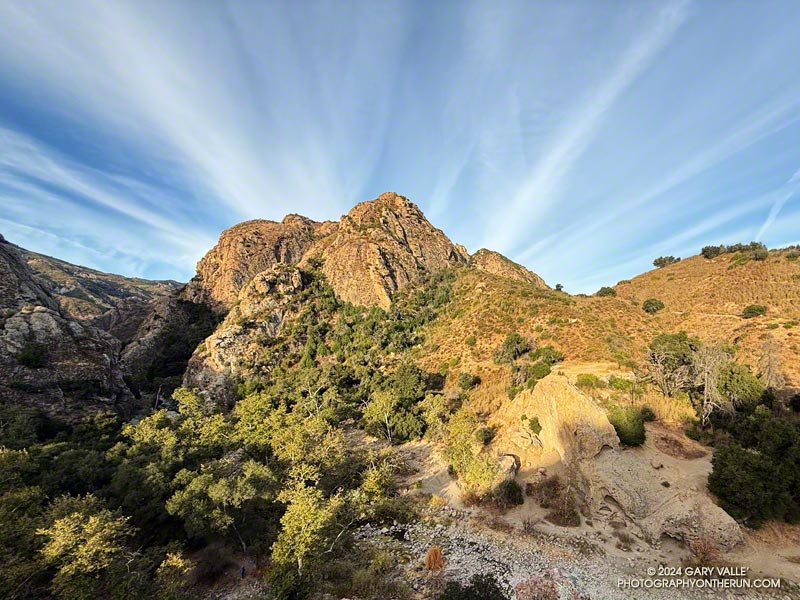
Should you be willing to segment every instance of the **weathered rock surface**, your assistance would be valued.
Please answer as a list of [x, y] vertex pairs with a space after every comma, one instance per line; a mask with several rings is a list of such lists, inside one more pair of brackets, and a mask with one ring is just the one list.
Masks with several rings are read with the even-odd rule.
[[31, 272], [27, 265], [21, 257], [17, 247], [9, 243], [3, 239], [0, 243], [0, 321], [14, 314], [23, 307], [27, 305], [35, 305], [44, 306], [54, 310], [58, 310], [58, 303], [35, 281]]
[[62, 314], [76, 319], [87, 320], [127, 342], [133, 334], [146, 313], [147, 305], [154, 299], [167, 295], [181, 287], [176, 281], [154, 281], [105, 273], [19, 248], [19, 254], [29, 267], [37, 284], [57, 301]]
[[485, 249], [480, 249], [474, 254], [470, 256], [469, 263], [471, 267], [502, 277], [531, 284], [544, 289], [550, 289], [540, 276], [521, 265], [514, 262], [497, 252]]
[[[613, 448], [618, 447], [618, 438], [603, 409], [593, 400], [570, 383], [568, 378], [552, 373], [537, 383], [533, 390], [524, 390], [512, 400], [504, 404], [492, 419], [501, 427], [493, 445], [502, 451], [519, 455], [523, 465], [530, 463], [535, 464], [540, 456], [551, 451], [557, 452], [563, 462], [568, 464], [594, 457], [606, 446]], [[537, 418], [542, 429], [538, 435], [532, 432], [529, 423], [533, 417]]]
[[[683, 542], [693, 541], [702, 538], [711, 541], [724, 550], [728, 550], [742, 541], [743, 537], [739, 526], [734, 519], [714, 503], [708, 495], [694, 486], [681, 483], [681, 473], [668, 465], [654, 470], [643, 452], [638, 450], [619, 451], [608, 449], [601, 453], [592, 461], [581, 463], [581, 471], [588, 483], [589, 497], [593, 512], [618, 511], [620, 515], [642, 531], [644, 538], [651, 543], [656, 543], [665, 535]], [[663, 481], [671, 481], [670, 487], [663, 486]]]
[[226, 313], [237, 300], [240, 290], [257, 274], [279, 264], [297, 264], [315, 240], [317, 229], [323, 234], [329, 232], [330, 224], [317, 223], [299, 215], [287, 215], [281, 223], [265, 220], [254, 220], [238, 224], [224, 231], [216, 245], [197, 264], [197, 278], [206, 294], [209, 303], [219, 312]]
[[320, 249], [324, 261], [323, 270], [336, 294], [342, 300], [361, 305], [388, 308], [393, 293], [426, 272], [434, 272], [452, 264], [466, 264], [468, 257], [464, 249], [453, 244], [442, 231], [430, 224], [418, 207], [407, 199], [394, 193], [385, 193], [374, 200], [359, 204], [342, 218], [335, 234], [317, 244], [309, 252], [310, 256]]
[[100, 408], [120, 404], [129, 398], [118, 361], [121, 342], [87, 322], [82, 322], [60, 313], [58, 303], [34, 278], [33, 274], [15, 246], [3, 242], [0, 246], [0, 306], [4, 310], [0, 322], [0, 396], [4, 401], [39, 407], [69, 419], [74, 419]]
[[271, 365], [269, 354], [270, 341], [279, 334], [288, 316], [297, 305], [293, 302], [295, 295], [304, 288], [303, 276], [297, 267], [281, 265], [276, 265], [269, 270], [259, 273], [241, 290], [237, 303], [217, 329], [204, 342], [191, 357], [184, 378], [184, 385], [199, 389], [210, 400], [220, 404], [230, 404], [235, 398], [236, 384], [244, 377], [266, 375]]

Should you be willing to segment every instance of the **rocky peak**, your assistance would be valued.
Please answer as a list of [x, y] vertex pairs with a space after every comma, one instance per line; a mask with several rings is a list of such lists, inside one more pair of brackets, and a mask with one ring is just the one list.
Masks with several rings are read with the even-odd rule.
[[370, 201], [360, 203], [340, 220], [338, 228], [325, 243], [321, 253], [324, 260], [323, 270], [339, 298], [359, 305], [388, 307], [393, 293], [424, 273], [437, 271], [451, 264], [465, 264], [468, 258], [463, 249], [453, 244], [442, 231], [432, 225], [417, 206], [406, 198], [389, 191]]
[[224, 231], [218, 242], [198, 263], [197, 270], [200, 285], [210, 304], [219, 312], [227, 312], [235, 302], [241, 289], [257, 274], [278, 264], [295, 264], [301, 259], [313, 242], [315, 229], [320, 224], [299, 215], [287, 215], [280, 223], [267, 220], [255, 220], [243, 222]]
[[550, 289], [541, 277], [521, 265], [514, 262], [497, 252], [485, 249], [480, 249], [475, 254], [470, 257], [470, 264], [473, 268], [493, 274], [502, 277], [532, 284], [543, 289]]

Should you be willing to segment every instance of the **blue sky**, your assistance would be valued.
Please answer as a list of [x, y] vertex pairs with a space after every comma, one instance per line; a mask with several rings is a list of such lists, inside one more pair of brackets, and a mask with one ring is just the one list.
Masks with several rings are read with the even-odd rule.
[[498, 250], [572, 292], [588, 292], [649, 269], [654, 256], [695, 254], [703, 244], [760, 240], [773, 247], [800, 241], [800, 1], [613, 1], [609, 0], [496, 2], [276, 2], [60, 0], [0, 1], [0, 232], [19, 245], [84, 265], [129, 275], [186, 280], [223, 228], [249, 218], [279, 219], [290, 211], [318, 219], [336, 219], [356, 203], [390, 190], [410, 197], [457, 243]]

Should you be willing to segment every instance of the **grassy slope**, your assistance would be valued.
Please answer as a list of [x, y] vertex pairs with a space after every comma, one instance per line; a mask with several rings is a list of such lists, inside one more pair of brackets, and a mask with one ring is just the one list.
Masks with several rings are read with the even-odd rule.
[[[782, 343], [784, 369], [791, 385], [800, 385], [800, 327], [784, 327], [785, 323], [800, 318], [800, 280], [800, 261], [787, 261], [784, 252], [773, 251], [766, 261], [731, 265], [735, 255], [729, 254], [710, 261], [696, 255], [669, 267], [648, 272], [617, 286], [618, 296], [608, 298], [571, 296], [474, 270], [458, 268], [452, 305], [428, 328], [426, 344], [417, 353], [421, 366], [431, 371], [443, 370], [447, 363], [451, 383], [463, 371], [479, 374], [484, 382], [477, 392], [487, 410], [493, 410], [504, 397], [509, 375], [508, 368], [493, 364], [493, 354], [508, 332], [516, 331], [542, 345], [550, 344], [563, 352], [567, 361], [599, 362], [616, 360], [627, 355], [636, 360], [641, 359], [651, 339], [658, 333], [685, 330], [707, 341], [734, 343], [739, 349], [739, 359], [756, 367], [764, 339], [770, 334]], [[740, 316], [744, 307], [753, 303], [766, 305], [769, 311], [765, 317], [745, 319]], [[666, 307], [655, 315], [646, 314], [640, 306], [647, 298], [659, 298]], [[475, 336], [474, 347], [467, 344], [469, 336]]]
[[[782, 344], [784, 369], [792, 385], [800, 385], [800, 327], [791, 326], [791, 321], [800, 320], [800, 262], [787, 260], [785, 251], [772, 251], [766, 261], [750, 261], [739, 265], [735, 254], [724, 254], [711, 261], [696, 255], [676, 264], [642, 274], [627, 282], [621, 282], [617, 287], [619, 298], [640, 304], [649, 298], [656, 298], [664, 302], [665, 308], [650, 319], [663, 331], [685, 330], [708, 341], [733, 343], [738, 347], [740, 360], [756, 367], [764, 339], [770, 334]], [[751, 304], [762, 304], [768, 307], [767, 316], [750, 319], [741, 318], [742, 309]]]

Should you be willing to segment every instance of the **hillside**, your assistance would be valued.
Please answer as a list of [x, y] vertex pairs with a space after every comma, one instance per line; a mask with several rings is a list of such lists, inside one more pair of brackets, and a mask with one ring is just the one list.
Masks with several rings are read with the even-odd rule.
[[[469, 586], [497, 586], [491, 598], [525, 598], [525, 590], [558, 589], [547, 598], [630, 598], [616, 583], [655, 565], [735, 560], [759, 573], [785, 578], [788, 592], [800, 551], [800, 532], [785, 523], [800, 515], [800, 406], [789, 385], [768, 390], [755, 369], [767, 333], [783, 344], [781, 369], [792, 385], [799, 380], [793, 320], [797, 315], [797, 262], [779, 250], [756, 262], [724, 254], [710, 260], [697, 256], [643, 275], [594, 296], [574, 296], [551, 288], [532, 271], [484, 248], [471, 256], [433, 225], [411, 200], [390, 192], [357, 205], [335, 222], [318, 223], [294, 214], [278, 221], [254, 220], [231, 227], [198, 263], [197, 275], [184, 286], [104, 275], [0, 243], [0, 477], [0, 515], [15, 515], [0, 537], [0, 583], [17, 598], [202, 598], [237, 597], [430, 600], [472, 597]], [[741, 313], [748, 304], [765, 304], [767, 315], [745, 319]], [[768, 566], [753, 555], [755, 545], [776, 555]], [[663, 362], [657, 364], [647, 349], [658, 335]], [[754, 530], [765, 522], [783, 535], [772, 539]], [[643, 308], [652, 297], [665, 305], [652, 315]], [[124, 329], [106, 321], [109, 314], [126, 315]], [[661, 598], [645, 589], [637, 598]], [[702, 340], [675, 334], [684, 329]]]
[[[766, 260], [742, 260], [740, 255], [732, 253], [724, 254], [712, 259], [693, 256], [674, 264], [647, 272], [616, 286], [618, 297], [639, 307], [648, 298], [660, 299], [666, 307], [648, 319], [650, 328], [665, 331], [684, 330], [710, 342], [722, 342], [736, 345], [741, 350], [739, 359], [755, 366], [765, 338], [770, 335], [781, 344], [783, 360], [787, 375], [793, 385], [800, 386], [800, 329], [796, 328], [800, 319], [800, 261], [791, 258], [790, 251], [772, 250]], [[744, 319], [742, 313], [745, 307], [753, 304], [764, 305], [767, 309], [766, 316]]]

